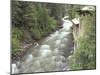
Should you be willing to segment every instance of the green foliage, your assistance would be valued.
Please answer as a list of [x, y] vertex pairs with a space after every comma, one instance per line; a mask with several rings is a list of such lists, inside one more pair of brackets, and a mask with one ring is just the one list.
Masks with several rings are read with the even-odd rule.
[[[31, 43], [33, 39], [34, 40], [38, 40], [37, 41], [44, 37], [48, 35], [55, 30], [56, 30], [56, 29], [58, 25], [59, 20], [60, 20], [64, 13], [63, 11], [62, 11], [64, 7], [61, 5], [56, 5], [56, 7], [53, 7], [52, 4], [37, 3], [33, 2], [17, 1], [12, 1], [12, 53], [13, 57], [18, 54], [16, 53], [18, 52], [20, 47], [23, 42], [27, 43]], [[50, 14], [53, 13], [53, 15]], [[53, 5], [55, 5], [54, 3]]]
[[17, 52], [18, 52], [20, 47], [20, 43], [17, 38], [13, 38], [12, 41], [12, 54], [15, 58]]
[[79, 5], [69, 5], [68, 14], [70, 19], [72, 19], [76, 17], [76, 15], [79, 15], [77, 11], [82, 7]]
[[12, 55], [15, 56], [17, 55], [15, 54], [19, 51], [20, 45], [20, 41], [22, 34], [22, 33], [18, 28], [14, 28], [12, 31], [13, 35], [12, 36]]
[[12, 37], [19, 39], [23, 38], [22, 37], [22, 33], [23, 34], [22, 30], [17, 28], [13, 28], [12, 31], [12, 35], [13, 33]]
[[72, 59], [70, 60], [71, 64], [70, 62], [71, 69], [75, 70], [78, 69], [78, 70], [83, 69], [95, 69], [96, 67], [96, 33], [94, 32], [96, 32], [95, 28], [96, 30], [95, 19], [95, 15], [92, 16], [88, 15], [86, 16], [82, 16], [81, 19], [81, 25], [83, 28], [83, 35], [81, 36], [77, 39], [78, 47], [75, 51], [75, 54], [74, 54]]
[[34, 39], [41, 39], [42, 36], [39, 30], [37, 29], [32, 29], [32, 34], [34, 37]]
[[48, 23], [48, 29], [55, 30], [53, 29], [57, 28], [57, 22], [54, 18], [50, 17], [49, 16]]

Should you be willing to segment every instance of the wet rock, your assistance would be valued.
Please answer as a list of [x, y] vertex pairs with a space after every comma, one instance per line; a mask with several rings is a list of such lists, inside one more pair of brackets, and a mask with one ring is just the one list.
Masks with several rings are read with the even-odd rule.
[[39, 48], [42, 49], [50, 49], [50, 46], [48, 45], [43, 45]]

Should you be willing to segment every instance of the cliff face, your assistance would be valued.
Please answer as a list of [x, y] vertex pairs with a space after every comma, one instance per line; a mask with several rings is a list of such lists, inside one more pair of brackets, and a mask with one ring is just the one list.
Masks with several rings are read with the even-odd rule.
[[74, 43], [74, 51], [76, 47], [77, 48], [78, 45], [77, 40], [79, 36], [80, 28], [80, 22], [79, 18], [75, 18], [71, 21], [73, 22], [73, 26], [71, 27], [73, 27], [73, 31]]
[[[82, 37], [87, 37], [89, 35], [86, 35], [86, 34], [88, 30], [88, 24], [86, 24], [90, 22], [88, 21], [92, 22], [90, 21], [94, 21], [93, 20], [89, 20], [89, 18], [93, 18], [93, 16], [88, 15], [86, 16], [80, 16], [80, 18], [78, 19], [80, 19], [78, 24], [73, 24], [73, 32], [74, 42], [75, 48], [73, 49], [78, 48], [78, 39]], [[91, 26], [90, 25], [90, 27], [91, 27]]]
[[[92, 23], [92, 20], [95, 24], [94, 20], [95, 22], [95, 8], [90, 6], [88, 6], [83, 8], [78, 12], [80, 12], [80, 16], [76, 18], [72, 19], [73, 24], [73, 28], [72, 26], [73, 30], [74, 44], [74, 51], [77, 47], [78, 49], [78, 39], [81, 37], [89, 36], [87, 34], [86, 36], [87, 30], [89, 27], [87, 26], [93, 26], [88, 24]], [[92, 18], [92, 19], [91, 20], [91, 18]]]
[[95, 16], [96, 18], [95, 13], [95, 11], [87, 11], [90, 13], [85, 12], [87, 13], [84, 12], [85, 15], [81, 14], [79, 18], [79, 23], [77, 24], [73, 23], [73, 28], [74, 44], [74, 54], [72, 55], [71, 62], [71, 69], [75, 70], [76, 69], [95, 69], [96, 67], [96, 23]]

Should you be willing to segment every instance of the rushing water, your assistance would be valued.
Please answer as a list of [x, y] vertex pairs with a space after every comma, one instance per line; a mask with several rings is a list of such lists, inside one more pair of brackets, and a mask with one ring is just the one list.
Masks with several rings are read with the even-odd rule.
[[52, 34], [50, 35], [46, 38], [41, 41], [37, 47], [32, 47], [30, 52], [25, 56], [23, 61], [17, 61], [16, 63], [12, 64], [12, 73], [23, 73], [38, 72], [56, 71], [62, 71], [69, 70], [68, 59], [67, 59], [70, 54], [71, 56], [71, 54], [73, 50], [73, 40], [72, 33], [69, 31], [71, 26], [72, 26], [72, 23], [68, 20], [62, 20], [64, 21], [63, 26], [63, 28], [58, 30]]

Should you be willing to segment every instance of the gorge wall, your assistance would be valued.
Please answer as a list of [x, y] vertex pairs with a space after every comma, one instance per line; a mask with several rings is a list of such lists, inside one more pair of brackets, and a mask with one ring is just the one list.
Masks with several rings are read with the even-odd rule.
[[87, 9], [86, 11], [83, 11], [84, 13], [81, 12], [80, 16], [79, 17], [72, 20], [73, 21], [73, 25], [72, 29], [73, 29], [74, 45], [74, 53], [71, 57], [70, 60], [71, 58], [71, 64], [70, 62], [71, 68], [72, 70], [76, 70], [77, 68], [77, 70], [84, 69], [95, 69], [96, 65], [96, 61], [95, 63], [96, 57], [96, 23], [95, 19], [96, 15], [95, 16], [95, 11], [94, 8], [91, 12], [89, 9], [87, 13]]

